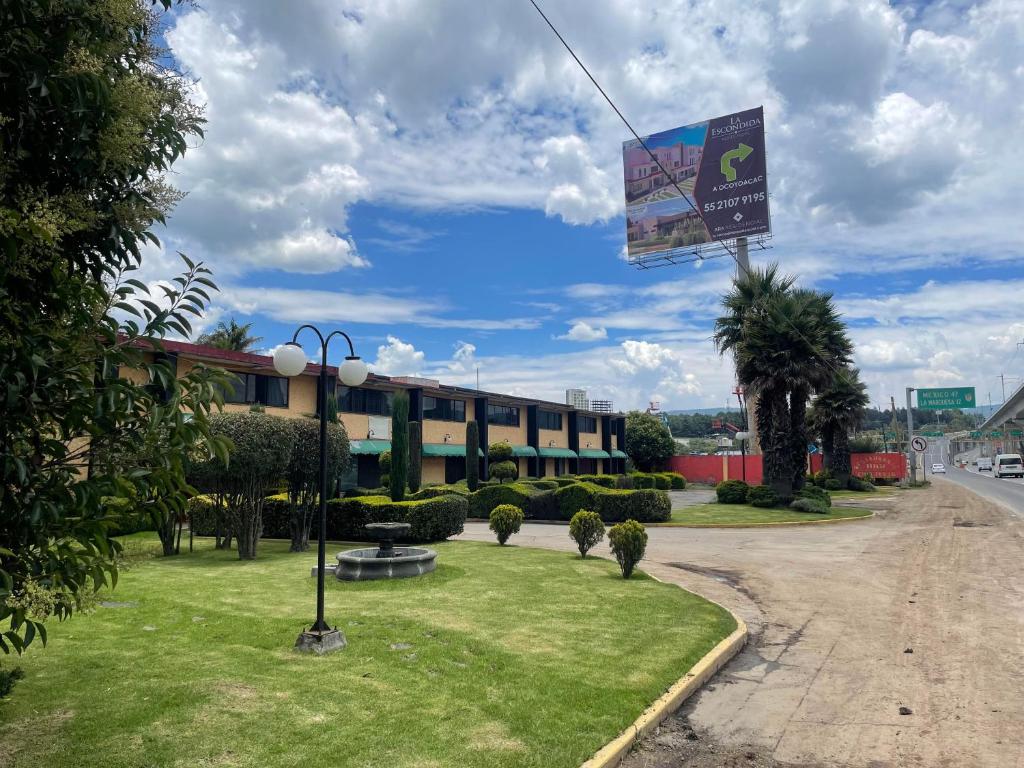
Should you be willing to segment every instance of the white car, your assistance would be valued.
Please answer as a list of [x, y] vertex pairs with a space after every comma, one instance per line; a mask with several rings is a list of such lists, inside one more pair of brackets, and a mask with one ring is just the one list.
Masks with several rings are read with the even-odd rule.
[[994, 473], [996, 477], [1017, 477], [1024, 478], [1024, 466], [1020, 454], [999, 454], [996, 459], [995, 469]]
[[946, 474], [946, 469], [944, 464], [940, 463], [932, 463], [931, 469], [933, 474]]
[[976, 465], [979, 472], [983, 471], [987, 471], [992, 472], [993, 466], [991, 457], [979, 457], [976, 461]]

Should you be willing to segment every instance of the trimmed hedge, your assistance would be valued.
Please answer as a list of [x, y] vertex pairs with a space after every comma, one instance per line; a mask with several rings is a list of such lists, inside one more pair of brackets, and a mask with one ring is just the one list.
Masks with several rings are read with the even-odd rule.
[[566, 487], [571, 485], [575, 483], [576, 481], [575, 477], [569, 476], [558, 476], [553, 478], [553, 481], [556, 482], [559, 487]]
[[560, 486], [555, 480], [541, 479], [522, 479], [518, 482], [532, 486], [540, 490], [557, 490]]
[[[431, 498], [393, 502], [386, 496], [368, 496], [329, 500], [327, 512], [327, 531], [329, 540], [366, 540], [365, 524], [373, 522], [409, 522], [412, 526], [408, 541], [439, 541], [462, 532], [469, 507], [468, 499], [462, 495], [451, 493]], [[290, 505], [285, 495], [266, 497], [264, 505], [262, 538], [290, 539]], [[212, 536], [214, 532], [213, 502], [206, 497], [194, 497], [190, 502], [193, 530], [196, 535]], [[315, 539], [319, 527], [314, 524], [311, 537]]]
[[494, 508], [501, 504], [511, 504], [522, 509], [527, 519], [559, 519], [554, 491], [537, 488], [533, 484], [521, 482], [513, 482], [504, 484], [483, 487], [469, 496], [469, 517], [487, 519]]
[[642, 522], [664, 522], [671, 518], [671, 503], [666, 493], [653, 489], [630, 490], [605, 488], [590, 483], [582, 482], [558, 490], [555, 494], [557, 501], [559, 515], [557, 519], [570, 520], [578, 511], [586, 509], [597, 512], [604, 522], [617, 522], [632, 519]]
[[875, 486], [869, 482], [852, 476], [848, 482], [849, 490], [860, 492], [871, 492], [875, 490]]
[[[465, 485], [437, 485], [422, 488], [415, 493], [405, 495], [407, 499], [415, 501], [432, 498], [436, 498], [442, 496], [452, 494], [468, 497], [470, 493], [468, 489]], [[382, 494], [366, 494], [369, 495], [384, 495]]]
[[602, 474], [604, 475], [579, 475], [578, 480], [582, 482], [588, 482], [607, 488], [616, 488], [616, 476], [614, 475]]
[[825, 490], [832, 491], [838, 491], [843, 489], [843, 484], [837, 479], [833, 478], [829, 478], [824, 481], [823, 486]]
[[725, 504], [741, 504], [746, 503], [749, 488], [748, 484], [740, 480], [727, 480], [719, 483], [716, 487], [717, 502]]
[[647, 488], [652, 489], [656, 488], [655, 476], [649, 473], [637, 472], [631, 472], [629, 475], [633, 482], [634, 489], [643, 489]]

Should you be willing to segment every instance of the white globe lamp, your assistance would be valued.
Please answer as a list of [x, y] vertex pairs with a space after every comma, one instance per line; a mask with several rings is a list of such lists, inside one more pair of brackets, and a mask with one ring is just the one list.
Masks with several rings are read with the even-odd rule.
[[273, 361], [275, 370], [282, 375], [288, 377], [297, 376], [305, 370], [307, 362], [306, 356], [302, 348], [294, 342], [288, 342], [277, 349], [274, 354]]
[[341, 365], [339, 369], [339, 377], [342, 383], [347, 386], [354, 387], [358, 386], [364, 383], [367, 379], [368, 371], [366, 364], [357, 356], [347, 356], [345, 360]]

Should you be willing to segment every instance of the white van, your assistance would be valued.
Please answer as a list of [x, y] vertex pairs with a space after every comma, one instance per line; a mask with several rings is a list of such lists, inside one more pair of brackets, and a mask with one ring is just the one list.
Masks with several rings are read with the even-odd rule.
[[1024, 462], [1019, 454], [999, 454], [996, 458], [994, 474], [996, 478], [1003, 477], [1017, 477], [1024, 478]]
[[977, 468], [979, 472], [984, 471], [992, 471], [993, 467], [992, 459], [988, 457], [979, 457], [976, 461]]

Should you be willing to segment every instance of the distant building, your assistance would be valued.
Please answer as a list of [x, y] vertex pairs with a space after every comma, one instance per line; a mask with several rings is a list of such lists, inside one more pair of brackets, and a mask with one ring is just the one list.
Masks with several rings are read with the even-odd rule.
[[612, 401], [602, 400], [592, 400], [590, 403], [590, 410], [595, 412], [604, 413], [612, 413], [614, 410]]
[[566, 404], [578, 409], [589, 410], [589, 402], [586, 390], [580, 389], [566, 389]]

